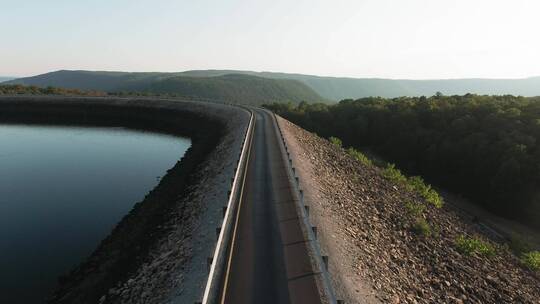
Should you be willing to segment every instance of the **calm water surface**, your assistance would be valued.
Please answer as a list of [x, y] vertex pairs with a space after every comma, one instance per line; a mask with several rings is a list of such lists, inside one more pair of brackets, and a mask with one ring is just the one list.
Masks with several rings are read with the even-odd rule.
[[114, 128], [59, 127], [10, 125], [0, 125], [0, 303], [42, 303], [55, 284], [57, 277], [79, 263], [95, 249], [101, 239], [108, 235], [114, 225], [159, 182], [159, 178], [179, 160], [191, 144], [189, 139], [165, 135]]

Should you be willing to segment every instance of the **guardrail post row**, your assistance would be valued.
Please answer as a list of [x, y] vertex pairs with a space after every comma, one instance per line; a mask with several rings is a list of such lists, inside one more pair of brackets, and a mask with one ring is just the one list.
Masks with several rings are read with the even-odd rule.
[[249, 141], [253, 139], [254, 119], [253, 111], [243, 108], [250, 114], [249, 122], [245, 130], [245, 135], [242, 141], [236, 168], [234, 170], [234, 175], [231, 179], [231, 184], [230, 189], [227, 193], [228, 197], [226, 205], [222, 207], [223, 219], [221, 227], [216, 228], [216, 233], [218, 237], [212, 256], [207, 258], [207, 264], [209, 273], [200, 304], [212, 304], [216, 301], [217, 285], [216, 281], [220, 278], [223, 270], [223, 265], [222, 261], [226, 251], [228, 238], [230, 238], [232, 215], [235, 209], [235, 204], [240, 185], [239, 179], [242, 178], [242, 171], [246, 168], [245, 161], [247, 161], [249, 153]]
[[[311, 225], [309, 217], [310, 210], [309, 206], [304, 204], [304, 194], [302, 189], [300, 189], [299, 177], [296, 176], [296, 170], [293, 166], [293, 160], [290, 153], [284, 135], [282, 138], [283, 146], [288, 158], [289, 166], [292, 177], [296, 180], [296, 185], [295, 189], [298, 191], [300, 200], [300, 206], [303, 206], [307, 216], [304, 219], [304, 226], [309, 230], [311, 226], [311, 236], [313, 236], [313, 242], [310, 242], [315, 253], [321, 259], [316, 262], [322, 275], [325, 288], [325, 293], [328, 298], [330, 304], [344, 304], [344, 300], [337, 300], [335, 296], [328, 270], [328, 255], [322, 255], [320, 245], [317, 239], [317, 227]], [[277, 116], [273, 112], [273, 116], [276, 127], [280, 134], [283, 135], [283, 132], [277, 120]]]

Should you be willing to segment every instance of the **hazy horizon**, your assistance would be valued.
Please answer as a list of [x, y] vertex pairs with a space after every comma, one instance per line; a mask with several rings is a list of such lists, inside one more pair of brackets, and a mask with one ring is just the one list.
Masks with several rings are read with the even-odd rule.
[[516, 79], [540, 76], [540, 61], [536, 58], [540, 50], [540, 41], [536, 38], [536, 16], [540, 3], [532, 0], [504, 1], [453, 1], [413, 0], [396, 2], [388, 0], [339, 1], [307, 0], [291, 2], [283, 0], [258, 2], [239, 0], [224, 2], [205, 0], [195, 2], [166, 0], [150, 1], [113, 1], [97, 0], [90, 3], [61, 0], [47, 1], [28, 0], [16, 2], [4, 2], [0, 17], [10, 29], [3, 34], [4, 47], [0, 48], [0, 75], [8, 77], [26, 77], [58, 70], [81, 70], [141, 72], [173, 72], [191, 70], [224, 69], [292, 73], [336, 77], [402, 79], [460, 79], [467, 78]]

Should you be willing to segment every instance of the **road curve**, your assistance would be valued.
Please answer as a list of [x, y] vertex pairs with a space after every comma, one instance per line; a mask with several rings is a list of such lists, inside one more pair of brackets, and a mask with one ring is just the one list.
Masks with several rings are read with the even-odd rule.
[[306, 240], [302, 231], [301, 220], [298, 215], [292, 186], [289, 180], [285, 161], [280, 149], [274, 118], [265, 110], [253, 109], [255, 118], [254, 133], [243, 189], [243, 193], [233, 227], [233, 235], [229, 246], [224, 275], [222, 282], [219, 303], [232, 303], [236, 304], [253, 303], [263, 304], [292, 303], [306, 303], [313, 304], [322, 303], [317, 283], [317, 274], [313, 269]]

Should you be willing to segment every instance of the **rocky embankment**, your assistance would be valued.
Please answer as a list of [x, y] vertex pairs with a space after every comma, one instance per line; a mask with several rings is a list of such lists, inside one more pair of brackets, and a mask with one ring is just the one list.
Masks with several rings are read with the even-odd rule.
[[[402, 186], [386, 179], [379, 168], [361, 163], [330, 142], [304, 130], [282, 118], [278, 118], [304, 191], [306, 204], [310, 204], [310, 214], [312, 221], [318, 228], [323, 254], [329, 255], [329, 269], [337, 295], [348, 303], [540, 303], [540, 280], [538, 274], [522, 266], [517, 258], [504, 247], [490, 240], [488, 236], [482, 234], [483, 230], [446, 205], [439, 209], [427, 203], [418, 195], [408, 191]], [[466, 254], [456, 248], [456, 240], [460, 235], [474, 236], [492, 245], [495, 249], [495, 255]], [[411, 228], [417, 217], [406, 207], [407, 202], [425, 205], [421, 217], [431, 225], [432, 232], [428, 235], [419, 234]]]
[[87, 260], [83, 261], [76, 269], [60, 278], [58, 287], [48, 303], [194, 303], [201, 298], [208, 273], [205, 257], [211, 256], [216, 242], [216, 228], [222, 218], [222, 206], [227, 202], [227, 192], [249, 119], [248, 112], [236, 107], [226, 105], [195, 102], [148, 99], [33, 97], [4, 98], [0, 99], [0, 122], [110, 126], [119, 126], [163, 132], [190, 137], [193, 144], [180, 161], [163, 177], [158, 185], [122, 219]]

